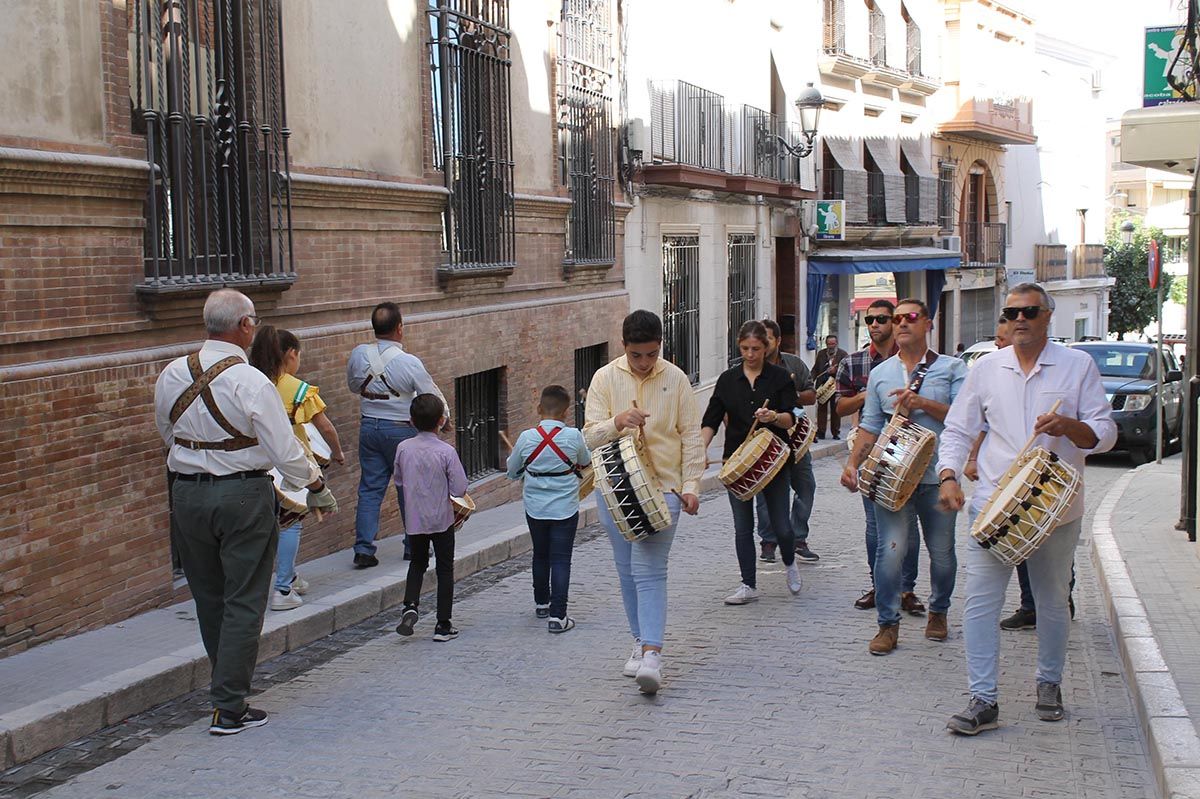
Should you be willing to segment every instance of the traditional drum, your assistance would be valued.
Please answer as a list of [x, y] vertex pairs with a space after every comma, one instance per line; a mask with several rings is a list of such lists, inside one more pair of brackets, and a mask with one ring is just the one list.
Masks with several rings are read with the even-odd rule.
[[661, 492], [646, 465], [639, 438], [628, 435], [595, 449], [592, 460], [593, 478], [618, 531], [629, 541], [638, 541], [665, 529], [671, 525], [671, 513]]
[[794, 461], [798, 463], [804, 456], [815, 439], [816, 428], [806, 416], [799, 416], [797, 422], [789, 431], [789, 442], [792, 449]]
[[897, 511], [905, 504], [918, 485], [935, 453], [937, 440], [935, 434], [904, 416], [896, 415], [882, 431], [861, 466], [858, 477], [858, 489], [870, 499], [890, 511]]
[[834, 397], [836, 390], [836, 381], [834, 377], [830, 376], [821, 386], [816, 389], [816, 400], [818, 405], [824, 404]]
[[758, 428], [732, 454], [722, 467], [718, 475], [719, 480], [739, 499], [746, 501], [751, 499], [767, 486], [786, 465], [789, 455], [788, 447], [767, 428]]
[[971, 535], [986, 549], [1007, 565], [1016, 566], [1028, 558], [1050, 535], [1070, 506], [1079, 489], [1082, 479], [1078, 471], [1055, 454], [1037, 446], [1019, 457], [1014, 466], [1001, 480], [988, 503], [977, 516], [971, 528]]
[[454, 518], [451, 529], [456, 532], [460, 529], [476, 508], [476, 503], [467, 495], [460, 497], [450, 496], [451, 504], [454, 510]]
[[319, 466], [323, 468], [327, 466], [331, 463], [331, 448], [313, 423], [310, 422], [303, 425], [309, 442], [310, 451], [314, 459]]
[[273, 481], [278, 505], [277, 511], [279, 528], [284, 529], [291, 526], [308, 514], [310, 510], [306, 503], [306, 490], [292, 491], [282, 489], [283, 477], [274, 467], [267, 471]]
[[578, 497], [581, 502], [591, 495], [595, 488], [595, 475], [593, 467], [589, 465], [581, 468], [580, 473], [580, 483], [578, 493]]

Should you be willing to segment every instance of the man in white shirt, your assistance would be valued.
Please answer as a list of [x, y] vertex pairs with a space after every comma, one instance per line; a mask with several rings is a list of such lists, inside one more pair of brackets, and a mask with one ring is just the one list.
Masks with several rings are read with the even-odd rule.
[[267, 723], [267, 714], [246, 704], [268, 597], [278, 533], [275, 490], [267, 470], [275, 466], [283, 477], [283, 487], [294, 490], [307, 486], [309, 506], [332, 512], [338, 507], [315, 465], [311, 464], [295, 435], [273, 382], [247, 362], [245, 350], [252, 342], [258, 321], [250, 298], [232, 289], [221, 289], [208, 296], [203, 312], [208, 338], [199, 352], [172, 361], [161, 373], [155, 385], [155, 425], [169, 449], [173, 519], [181, 563], [195, 602], [202, 639], [212, 666], [210, 693], [215, 710], [209, 732], [221, 736]]
[[[370, 318], [377, 342], [355, 346], [347, 363], [347, 385], [352, 394], [359, 394], [361, 417], [359, 443], [360, 476], [355, 524], [354, 565], [360, 569], [378, 565], [375, 541], [378, 534], [380, 507], [392, 477], [396, 449], [400, 442], [417, 435], [411, 421], [410, 406], [415, 396], [428, 392], [442, 398], [447, 420], [451, 418], [444, 397], [419, 358], [405, 351], [402, 345], [403, 329], [401, 311], [395, 302], [382, 302], [374, 308]], [[403, 495], [397, 490], [400, 516], [403, 520]], [[405, 539], [405, 560], [409, 557], [407, 533]]]
[[[1083, 474], [1086, 454], [1108, 451], [1116, 441], [1116, 428], [1096, 365], [1088, 354], [1049, 342], [1047, 334], [1054, 303], [1038, 284], [1026, 283], [1012, 288], [1002, 312], [1008, 321], [1012, 346], [981, 357], [971, 371], [948, 415], [940, 444], [938, 463], [941, 501], [949, 508], [960, 509], [965, 503], [958, 477], [974, 441], [983, 430], [987, 430], [978, 458], [979, 483], [973, 496], [969, 515], [972, 522], [989, 500], [1030, 436], [1036, 434], [1035, 445], [1046, 448]], [[970, 735], [998, 726], [999, 616], [1012, 569], [971, 539], [967, 541], [967, 594], [963, 619], [970, 695], [968, 708], [951, 718], [947, 726], [952, 732]], [[1026, 561], [1038, 612], [1037, 714], [1045, 722], [1064, 718], [1060, 686], [1069, 632], [1068, 595], [1074, 551], [1079, 538], [1084, 505], [1083, 487], [1048, 539]], [[1060, 400], [1057, 414], [1048, 412]]]

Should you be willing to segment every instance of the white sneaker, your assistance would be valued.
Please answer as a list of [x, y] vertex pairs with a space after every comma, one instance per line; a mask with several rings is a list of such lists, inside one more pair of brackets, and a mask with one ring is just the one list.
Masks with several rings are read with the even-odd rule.
[[302, 596], [306, 594], [309, 588], [309, 583], [298, 574], [294, 574], [291, 586], [293, 592]]
[[296, 590], [292, 590], [286, 593], [273, 589], [269, 605], [271, 610], [278, 611], [283, 611], [293, 609], [301, 606], [304, 602]]
[[640, 666], [636, 673], [635, 678], [640, 691], [646, 694], [656, 694], [661, 686], [662, 679], [661, 670], [661, 656], [659, 652], [651, 650], [644, 653]]
[[734, 593], [724, 599], [724, 603], [728, 605], [739, 605], [746, 604], [753, 601], [757, 601], [759, 597], [757, 590], [743, 583], [738, 588]]
[[641, 665], [642, 661], [642, 646], [640, 641], [636, 641], [629, 659], [625, 663], [622, 672], [623, 676], [632, 678], [636, 676]]
[[786, 567], [786, 572], [789, 591], [794, 595], [800, 594], [802, 587], [802, 579], [797, 564], [794, 563]]

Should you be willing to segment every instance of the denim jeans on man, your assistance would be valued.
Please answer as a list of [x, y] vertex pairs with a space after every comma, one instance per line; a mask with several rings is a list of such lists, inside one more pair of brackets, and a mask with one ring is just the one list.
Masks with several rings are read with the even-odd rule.
[[915, 520], [919, 520], [930, 561], [931, 593], [929, 603], [930, 612], [947, 613], [955, 584], [957, 565], [954, 536], [956, 513], [941, 510], [938, 505], [939, 483], [921, 483], [903, 507], [894, 512], [877, 505], [875, 511], [878, 533], [874, 577], [876, 592], [875, 598], [879, 625], [890, 625], [900, 622], [901, 575], [910, 540], [909, 531]]
[[[1038, 651], [1036, 681], [1060, 684], [1066, 657], [1070, 625], [1068, 599], [1075, 548], [1080, 537], [1082, 518], [1056, 527], [1048, 538], [1026, 561], [1037, 612]], [[967, 593], [964, 611], [964, 636], [966, 648], [969, 690], [972, 695], [988, 702], [997, 702], [1000, 640], [999, 620], [1012, 569], [976, 543], [972, 537], [967, 543]]]
[[[1036, 612], [1036, 605], [1029, 577], [1027, 564], [1023, 562], [1016, 567], [1017, 575], [1020, 588], [1020, 610], [1027, 612]], [[1074, 562], [1072, 562], [1072, 567], [1071, 578], [1068, 595], [1073, 591], [1075, 583], [1075, 577]]]
[[[793, 464], [790, 485], [793, 492], [790, 517], [795, 544], [806, 542], [809, 534], [809, 521], [816, 491], [816, 483], [812, 468], [811, 452], [807, 452], [799, 462]], [[764, 493], [759, 492], [755, 503], [758, 525], [758, 535], [764, 543], [777, 543], [775, 534], [771, 525]]]
[[281, 591], [290, 590], [295, 574], [295, 563], [301, 538], [302, 522], [298, 521], [287, 528], [280, 530], [278, 541], [275, 565], [275, 576], [274, 589]]
[[[902, 592], [914, 592], [918, 573], [918, 562], [920, 537], [916, 515], [911, 515], [908, 534], [908, 548], [903, 562], [901, 588]], [[872, 582], [874, 584], [874, 562], [878, 544], [877, 523], [875, 513], [876, 504], [865, 495], [861, 495], [866, 519], [865, 545]]]
[[[789, 496], [792, 465], [790, 461], [758, 495], [765, 498], [767, 512], [772, 528], [775, 532], [781, 558], [785, 565], [791, 565], [795, 559], [795, 542], [789, 516]], [[737, 498], [732, 492], [728, 492], [735, 529], [735, 546], [742, 582], [751, 588], [756, 588], [756, 567], [757, 555], [754, 537], [755, 523], [754, 519], [755, 499], [743, 501]]]
[[566, 617], [572, 553], [579, 517], [577, 513], [566, 519], [539, 519], [526, 515], [533, 547], [532, 564], [532, 575], [535, 605], [549, 605], [550, 617], [558, 619]]
[[624, 538], [617, 529], [605, 502], [597, 491], [596, 497], [599, 520], [608, 535], [613, 550], [614, 562], [619, 578], [623, 604], [632, 636], [644, 645], [663, 647], [666, 618], [668, 558], [679, 518], [681, 503], [675, 494], [666, 494], [665, 499], [673, 522], [668, 528], [639, 541], [632, 542]]
[[[379, 516], [383, 498], [392, 479], [396, 449], [400, 442], [415, 436], [418, 430], [408, 423], [369, 417], [361, 417], [359, 448], [360, 476], [355, 524], [356, 537], [354, 547], [354, 553], [372, 555], [376, 552], [375, 540], [379, 529]], [[397, 497], [403, 519], [403, 494], [397, 489]]]

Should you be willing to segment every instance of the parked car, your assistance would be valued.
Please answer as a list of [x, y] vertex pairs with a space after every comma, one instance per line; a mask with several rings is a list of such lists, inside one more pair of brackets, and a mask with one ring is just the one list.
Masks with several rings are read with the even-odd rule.
[[993, 340], [985, 340], [972, 345], [965, 350], [961, 356], [962, 360], [970, 368], [978, 358], [985, 354], [995, 351], [997, 348]]
[[1154, 402], [1156, 383], [1154, 355], [1156, 348], [1162, 360], [1163, 388], [1163, 450], [1168, 453], [1173, 442], [1181, 441], [1182, 429], [1183, 391], [1182, 370], [1172, 350], [1149, 343], [1114, 341], [1075, 342], [1069, 346], [1089, 353], [1098, 366], [1118, 429], [1118, 438], [1114, 448], [1127, 451], [1136, 464], [1144, 463], [1155, 456], [1156, 408]]

